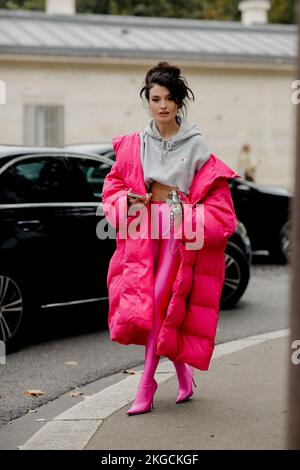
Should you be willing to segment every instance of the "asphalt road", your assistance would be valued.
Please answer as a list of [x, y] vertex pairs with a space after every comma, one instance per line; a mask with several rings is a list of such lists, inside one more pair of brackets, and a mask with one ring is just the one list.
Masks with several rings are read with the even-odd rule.
[[[81, 307], [81, 311], [59, 312], [42, 321], [40, 338], [39, 342], [29, 344], [19, 351], [6, 357], [6, 365], [0, 365], [0, 427], [33, 409], [54, 399], [79, 386], [89, 383], [122, 370], [142, 364], [144, 359], [144, 347], [132, 345], [125, 346], [110, 341], [108, 332], [97, 320], [103, 312], [98, 315], [93, 312], [89, 312]], [[235, 339], [289, 327], [290, 266], [253, 265], [252, 274], [246, 293], [234, 309], [221, 311], [217, 333], [216, 342], [220, 343]], [[25, 390], [39, 389], [44, 394], [37, 398], [28, 398], [23, 395]]]

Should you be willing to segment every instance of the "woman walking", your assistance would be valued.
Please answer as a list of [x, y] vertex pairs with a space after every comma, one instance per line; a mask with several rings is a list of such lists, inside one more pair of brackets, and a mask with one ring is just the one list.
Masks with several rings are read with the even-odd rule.
[[227, 179], [240, 176], [212, 153], [205, 143], [200, 129], [194, 124], [189, 124], [184, 115], [187, 100], [194, 100], [194, 95], [178, 68], [163, 61], [148, 71], [140, 95], [144, 94], [148, 104], [151, 120], [143, 131], [113, 138], [116, 161], [104, 182], [102, 198], [105, 216], [116, 231], [117, 248], [110, 262], [107, 279], [109, 294], [109, 309], [108, 322], [111, 340], [125, 345], [134, 344], [145, 346], [145, 363], [133, 406], [126, 412], [130, 415], [151, 411], [157, 386], [154, 376], [160, 357], [165, 356], [173, 362], [178, 379], [179, 389], [176, 403], [181, 403], [193, 396], [193, 368], [207, 371], [213, 350], [219, 310], [219, 303], [225, 275], [224, 253], [228, 239], [235, 229], [237, 222]]

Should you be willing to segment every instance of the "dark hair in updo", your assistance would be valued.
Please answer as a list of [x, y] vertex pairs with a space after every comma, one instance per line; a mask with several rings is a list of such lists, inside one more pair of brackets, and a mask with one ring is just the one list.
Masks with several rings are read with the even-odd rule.
[[177, 104], [180, 111], [183, 116], [186, 112], [186, 100], [194, 101], [195, 97], [192, 91], [188, 86], [186, 79], [181, 74], [180, 68], [171, 65], [167, 62], [160, 62], [154, 67], [150, 69], [147, 73], [140, 93], [140, 97], [143, 98], [143, 92], [148, 102], [149, 101], [150, 89], [155, 85], [165, 86], [169, 91], [171, 95], [171, 99]]

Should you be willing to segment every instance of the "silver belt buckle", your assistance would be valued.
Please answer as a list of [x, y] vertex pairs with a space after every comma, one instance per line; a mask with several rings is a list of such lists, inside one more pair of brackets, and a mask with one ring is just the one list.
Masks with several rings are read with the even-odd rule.
[[169, 191], [166, 201], [170, 208], [170, 220], [171, 224], [173, 224], [176, 217], [177, 218], [182, 217], [182, 207], [181, 202], [182, 202], [179, 196], [176, 191], [177, 190], [172, 190], [170, 193]]

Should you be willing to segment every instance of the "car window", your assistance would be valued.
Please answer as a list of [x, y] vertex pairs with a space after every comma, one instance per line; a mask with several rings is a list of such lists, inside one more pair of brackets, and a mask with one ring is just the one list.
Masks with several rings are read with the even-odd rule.
[[83, 176], [87, 184], [92, 195], [92, 201], [99, 201], [102, 196], [102, 191], [104, 180], [106, 176], [109, 172], [112, 167], [108, 164], [96, 160], [80, 158], [70, 158], [74, 169], [74, 172]]
[[15, 168], [16, 172], [27, 180], [32, 181], [30, 182], [36, 183], [38, 180], [40, 176], [41, 171], [45, 163], [44, 161], [29, 161], [31, 162], [26, 162], [22, 164], [18, 164]]
[[10, 167], [0, 175], [0, 204], [4, 204], [25, 203], [25, 196], [21, 187], [19, 183], [13, 168]]
[[58, 157], [34, 157], [31, 159], [27, 159], [14, 165], [14, 170], [25, 197], [26, 202], [37, 203], [50, 202], [65, 202], [72, 201], [72, 193], [75, 189], [70, 180], [70, 173], [67, 168], [63, 159]]

